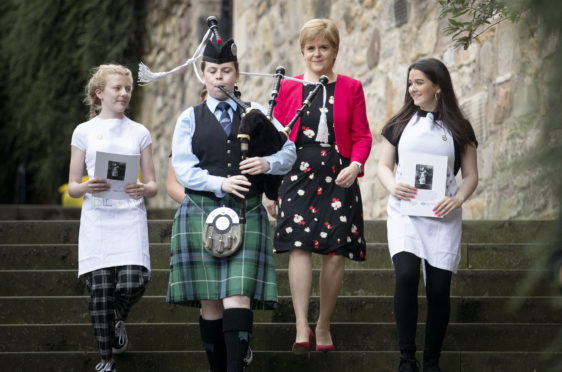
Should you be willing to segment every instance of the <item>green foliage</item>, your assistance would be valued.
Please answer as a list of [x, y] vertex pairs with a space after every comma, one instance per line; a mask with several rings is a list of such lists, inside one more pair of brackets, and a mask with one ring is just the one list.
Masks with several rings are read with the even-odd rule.
[[452, 35], [457, 47], [468, 48], [473, 40], [480, 41], [478, 37], [489, 28], [503, 21], [508, 20], [512, 22], [517, 22], [521, 16], [523, 9], [516, 6], [511, 2], [507, 0], [439, 0], [441, 8], [440, 17], [448, 17], [448, 24], [444, 30], [448, 35]]
[[0, 169], [0, 181], [4, 189], [0, 196], [0, 203], [14, 203], [16, 171], [19, 164], [24, 166], [26, 175], [27, 202], [38, 203], [55, 203], [59, 201], [58, 186], [67, 182], [71, 135], [76, 125], [87, 120], [88, 108], [82, 102], [84, 88], [92, 68], [103, 63], [120, 63], [136, 71], [142, 52], [146, 7], [146, 0], [130, 1], [95, 0], [83, 1], [61, 0], [3, 0], [0, 4], [0, 76], [2, 83], [0, 87], [0, 154], [3, 165]]

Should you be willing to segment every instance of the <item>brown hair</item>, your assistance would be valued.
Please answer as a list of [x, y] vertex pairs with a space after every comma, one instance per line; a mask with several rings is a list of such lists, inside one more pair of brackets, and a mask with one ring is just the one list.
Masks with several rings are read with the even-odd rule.
[[393, 141], [397, 141], [411, 118], [420, 108], [414, 105], [414, 102], [408, 90], [409, 84], [409, 74], [412, 69], [420, 71], [426, 75], [429, 80], [440, 87], [441, 93], [437, 94], [437, 103], [436, 107], [439, 117], [443, 124], [451, 133], [455, 141], [463, 153], [466, 146], [473, 142], [473, 130], [469, 122], [462, 113], [459, 107], [448, 69], [441, 61], [434, 58], [424, 58], [416, 61], [409, 66], [406, 78], [406, 88], [404, 104], [397, 114], [395, 115], [386, 123], [384, 128], [392, 128], [392, 137]]
[[[239, 65], [238, 61], [231, 61], [235, 64], [234, 65], [236, 72], [239, 72]], [[202, 61], [201, 64], [201, 70], [203, 73], [206, 65], [206, 61]], [[228, 63], [227, 61], [226, 63]]]
[[306, 42], [320, 38], [324, 38], [337, 50], [339, 50], [339, 41], [340, 43], [339, 33], [338, 29], [336, 25], [332, 20], [328, 19], [311, 19], [304, 24], [301, 29], [299, 39], [301, 50], [303, 49]]
[[93, 69], [91, 78], [85, 88], [85, 94], [84, 103], [90, 106], [90, 110], [89, 117], [90, 119], [96, 116], [96, 112], [101, 106], [101, 102], [96, 93], [97, 89], [104, 91], [107, 81], [107, 75], [114, 74], [124, 75], [128, 77], [132, 84], [133, 80], [131, 71], [125, 66], [114, 64], [104, 64], [106, 65], [101, 65]]

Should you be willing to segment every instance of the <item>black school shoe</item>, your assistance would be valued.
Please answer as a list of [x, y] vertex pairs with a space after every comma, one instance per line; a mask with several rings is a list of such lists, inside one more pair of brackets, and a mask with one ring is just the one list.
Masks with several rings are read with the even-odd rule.
[[[419, 372], [419, 362], [414, 358], [415, 359], [408, 358], [404, 356], [401, 355], [400, 359], [400, 363], [397, 372]], [[424, 367], [424, 372], [425, 372], [425, 368]]]
[[443, 372], [437, 364], [426, 365], [424, 362], [423, 371], [424, 372]]

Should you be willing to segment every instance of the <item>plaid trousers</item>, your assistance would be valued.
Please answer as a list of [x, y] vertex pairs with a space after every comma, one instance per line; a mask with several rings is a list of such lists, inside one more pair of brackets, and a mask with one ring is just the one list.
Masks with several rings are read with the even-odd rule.
[[101, 358], [105, 360], [110, 360], [112, 356], [112, 342], [114, 335], [115, 318], [117, 315], [118, 320], [126, 320], [130, 310], [133, 305], [140, 300], [145, 291], [145, 287], [150, 277], [149, 271], [144, 266], [130, 265], [125, 266], [110, 267], [97, 270], [84, 274], [86, 282], [90, 295], [89, 309], [92, 323], [94, 328], [94, 334], [98, 345]]

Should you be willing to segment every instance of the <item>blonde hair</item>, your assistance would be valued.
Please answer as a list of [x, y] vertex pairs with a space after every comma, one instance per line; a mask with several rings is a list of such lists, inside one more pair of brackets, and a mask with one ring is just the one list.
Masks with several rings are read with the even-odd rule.
[[91, 78], [85, 88], [85, 94], [84, 103], [90, 106], [90, 111], [89, 115], [90, 119], [96, 116], [96, 111], [100, 109], [101, 105], [101, 101], [96, 94], [96, 90], [104, 90], [107, 83], [107, 76], [111, 74], [117, 74], [127, 76], [132, 84], [133, 80], [131, 70], [124, 66], [115, 64], [104, 64], [93, 69]]
[[301, 49], [302, 51], [306, 42], [314, 40], [318, 38], [323, 38], [327, 40], [336, 50], [339, 50], [339, 41], [340, 43], [339, 33], [338, 29], [336, 25], [332, 20], [328, 19], [311, 19], [304, 24], [301, 29], [299, 38]]

